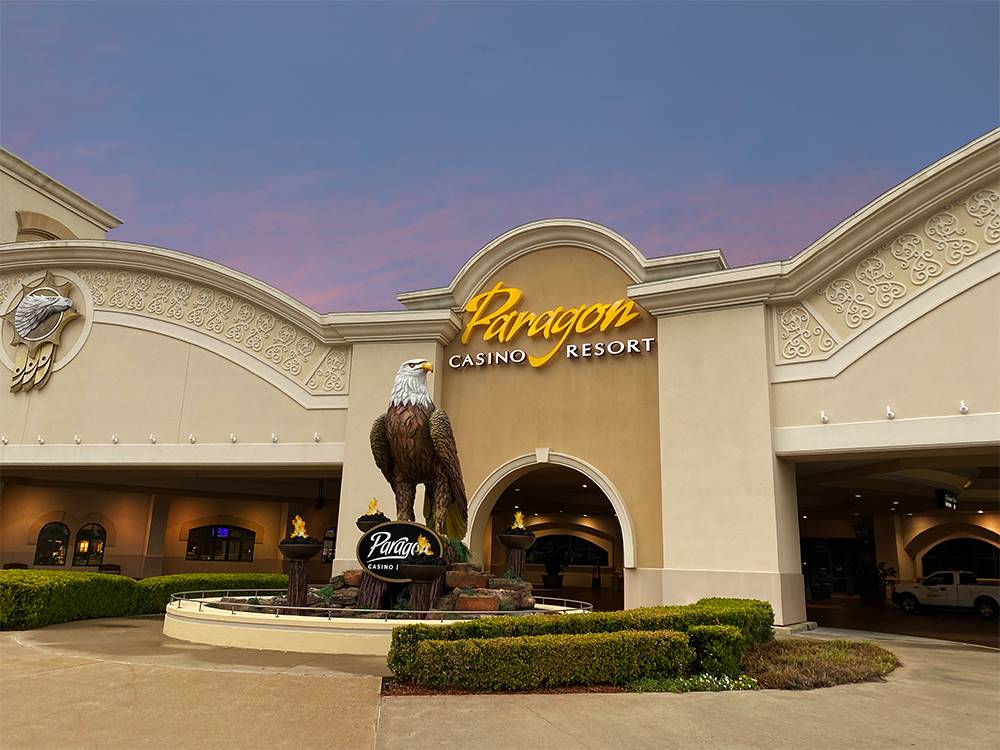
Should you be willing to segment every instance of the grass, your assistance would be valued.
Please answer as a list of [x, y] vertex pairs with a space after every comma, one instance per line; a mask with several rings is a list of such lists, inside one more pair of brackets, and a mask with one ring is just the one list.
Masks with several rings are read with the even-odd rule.
[[757, 681], [746, 675], [741, 675], [735, 679], [725, 675], [698, 674], [689, 676], [658, 678], [644, 678], [633, 682], [628, 685], [629, 690], [633, 692], [670, 692], [674, 693], [695, 692], [718, 692], [740, 690], [753, 690], [758, 688]]
[[853, 683], [880, 681], [900, 664], [894, 654], [870, 642], [841, 640], [824, 640], [801, 638], [784, 638], [751, 647], [743, 657], [743, 672], [756, 680], [760, 688], [794, 690], [809, 689]]

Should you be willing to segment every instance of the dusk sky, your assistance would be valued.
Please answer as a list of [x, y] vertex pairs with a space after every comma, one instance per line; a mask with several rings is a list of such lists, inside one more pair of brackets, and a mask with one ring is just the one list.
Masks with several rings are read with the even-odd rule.
[[649, 257], [719, 247], [733, 266], [791, 256], [888, 188], [998, 124], [998, 4], [993, 2], [793, 3], [446, 3], [4, 3], [0, 8], [0, 143], [126, 221], [109, 238], [177, 249], [223, 263], [267, 281], [320, 311], [395, 309], [397, 292], [446, 285], [465, 260], [495, 236], [521, 223], [548, 217], [587, 218], [616, 229]]

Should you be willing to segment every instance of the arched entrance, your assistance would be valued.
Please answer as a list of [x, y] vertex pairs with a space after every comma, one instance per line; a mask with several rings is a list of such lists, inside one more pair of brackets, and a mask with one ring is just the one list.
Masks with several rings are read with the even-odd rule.
[[541, 451], [512, 460], [493, 472], [475, 493], [470, 503], [469, 533], [466, 539], [475, 561], [483, 563], [483, 568], [502, 576], [506, 566], [506, 552], [495, 536], [510, 524], [517, 509], [524, 513], [526, 525], [537, 537], [535, 548], [529, 551], [526, 578], [546, 594], [591, 600], [601, 609], [622, 608], [624, 599], [624, 568], [634, 567], [635, 548], [632, 524], [620, 495], [608, 479], [588, 463], [567, 455]]

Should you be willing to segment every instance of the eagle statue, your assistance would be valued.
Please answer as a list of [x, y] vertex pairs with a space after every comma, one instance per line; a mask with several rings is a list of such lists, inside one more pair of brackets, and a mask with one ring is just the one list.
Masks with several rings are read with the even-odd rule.
[[387, 412], [374, 420], [370, 437], [372, 453], [376, 464], [392, 487], [396, 502], [398, 520], [413, 521], [416, 485], [421, 484], [425, 486], [424, 515], [426, 523], [436, 532], [454, 539], [464, 538], [467, 528], [467, 499], [455, 440], [449, 418], [444, 411], [435, 407], [427, 388], [427, 373], [433, 371], [432, 363], [420, 358], [404, 361], [395, 376]]

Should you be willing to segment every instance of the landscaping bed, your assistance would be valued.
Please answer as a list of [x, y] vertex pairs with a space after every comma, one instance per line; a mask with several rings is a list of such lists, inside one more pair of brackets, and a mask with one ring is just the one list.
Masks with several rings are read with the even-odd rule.
[[756, 679], [760, 688], [800, 690], [863, 682], [879, 682], [899, 665], [898, 659], [890, 652], [868, 641], [826, 640], [799, 637], [779, 639], [751, 647], [743, 656], [742, 667], [746, 674]]

